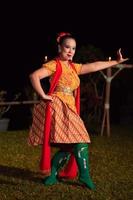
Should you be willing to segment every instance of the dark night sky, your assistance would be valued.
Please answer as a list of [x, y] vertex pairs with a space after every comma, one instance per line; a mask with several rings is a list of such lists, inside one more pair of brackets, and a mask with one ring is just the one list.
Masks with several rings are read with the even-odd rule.
[[116, 50], [121, 47], [125, 55], [126, 56], [130, 57], [130, 63], [133, 63], [133, 54], [132, 37], [133, 33], [131, 26], [132, 22], [130, 5], [125, 4], [107, 3], [97, 2], [91, 3], [84, 1], [78, 5], [78, 2], [74, 3], [67, 1], [60, 2], [55, 5], [51, 2], [47, 3], [34, 3], [36, 2], [29, 3], [22, 1], [15, 2], [13, 1], [5, 5], [3, 4], [1, 8], [2, 13], [1, 14], [1, 64], [0, 71], [1, 69], [0, 87], [6, 87], [11, 89], [24, 87], [28, 78], [28, 74], [39, 66], [43, 55], [49, 55], [53, 53], [55, 49], [55, 39], [57, 32], [64, 31], [72, 32], [76, 36], [78, 44], [86, 44], [88, 43], [101, 48], [107, 56], [111, 54], [115, 55]]

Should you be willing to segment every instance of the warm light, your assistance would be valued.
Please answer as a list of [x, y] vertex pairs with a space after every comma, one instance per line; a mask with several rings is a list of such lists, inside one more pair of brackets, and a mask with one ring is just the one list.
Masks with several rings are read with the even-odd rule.
[[46, 62], [48, 58], [47, 57], [46, 55], [44, 58], [45, 63]]

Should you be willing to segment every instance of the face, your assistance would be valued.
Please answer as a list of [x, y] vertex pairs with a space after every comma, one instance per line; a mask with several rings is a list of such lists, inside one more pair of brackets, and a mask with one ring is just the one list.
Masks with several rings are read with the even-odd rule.
[[70, 38], [66, 39], [65, 39], [63, 43], [64, 44], [59, 45], [59, 54], [61, 59], [65, 61], [72, 60], [76, 50], [76, 41], [74, 39]]

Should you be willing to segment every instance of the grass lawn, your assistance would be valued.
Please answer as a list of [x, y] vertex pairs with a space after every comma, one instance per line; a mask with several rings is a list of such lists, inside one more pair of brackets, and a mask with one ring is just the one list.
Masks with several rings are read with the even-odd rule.
[[[119, 126], [120, 127], [112, 127], [111, 136], [109, 139], [106, 135], [102, 136], [98, 135], [91, 135], [92, 142], [90, 147], [91, 174], [96, 186], [96, 191], [91, 191], [86, 188], [81, 186], [77, 180], [66, 180], [55, 185], [51, 186], [44, 186], [41, 182], [43, 175], [39, 173], [39, 167], [40, 147], [29, 147], [27, 144], [28, 131], [12, 131], [0, 133], [0, 200], [62, 200], [60, 199], [67, 200], [69, 199], [74, 200], [131, 200], [133, 199], [133, 127]], [[57, 149], [53, 149], [53, 153]]]

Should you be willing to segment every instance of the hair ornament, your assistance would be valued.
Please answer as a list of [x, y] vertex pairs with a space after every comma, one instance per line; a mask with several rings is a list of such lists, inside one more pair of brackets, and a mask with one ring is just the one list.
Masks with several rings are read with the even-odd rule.
[[59, 43], [61, 38], [65, 36], [70, 36], [71, 34], [67, 32], [61, 32], [58, 34], [57, 41]]

